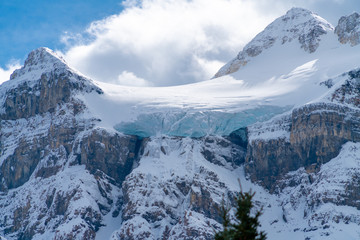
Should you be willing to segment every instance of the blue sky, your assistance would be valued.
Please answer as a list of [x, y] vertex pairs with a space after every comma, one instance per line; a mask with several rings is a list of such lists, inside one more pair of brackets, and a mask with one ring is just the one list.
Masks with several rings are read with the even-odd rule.
[[60, 40], [64, 32], [80, 32], [94, 20], [99, 20], [110, 15], [118, 13], [123, 9], [119, 0], [24, 0], [0, 0], [0, 9], [0, 67], [4, 67], [12, 59], [18, 59], [22, 60], [31, 50], [42, 46], [46, 46], [53, 49], [59, 49], [64, 48], [64, 44]]
[[303, 7], [317, 13], [335, 26], [341, 16], [350, 14], [354, 11], [360, 12], [360, 0], [355, 0], [0, 0], [0, 83], [8, 79], [11, 72], [22, 64], [28, 53], [32, 50], [43, 46], [48, 47], [60, 53], [70, 65], [95, 80], [125, 85], [142, 86], [165, 86], [191, 83], [209, 79], [224, 64], [230, 60], [257, 34], [276, 18], [284, 14], [292, 7]]

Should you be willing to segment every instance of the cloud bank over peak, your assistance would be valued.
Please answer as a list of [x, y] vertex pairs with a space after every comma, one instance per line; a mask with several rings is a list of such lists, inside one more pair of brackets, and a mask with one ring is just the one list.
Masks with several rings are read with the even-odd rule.
[[264, 1], [236, 0], [146, 0], [140, 1], [128, 0], [123, 3], [125, 9], [120, 13], [99, 21], [93, 22], [82, 36], [76, 34], [63, 36], [63, 40], [70, 45], [64, 55], [68, 63], [89, 76], [100, 81], [137, 86], [165, 86], [191, 83], [209, 79], [221, 66], [235, 55], [240, 49], [269, 23], [284, 12], [286, 8], [281, 8], [277, 11], [265, 11], [266, 7]]

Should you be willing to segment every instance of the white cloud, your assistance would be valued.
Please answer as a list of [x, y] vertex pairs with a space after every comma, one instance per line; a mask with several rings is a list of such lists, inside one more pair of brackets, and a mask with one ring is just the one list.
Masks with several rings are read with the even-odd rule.
[[126, 71], [123, 71], [118, 77], [117, 82], [114, 82], [120, 85], [135, 86], [143, 87], [145, 86], [149, 86], [152, 84], [147, 81], [141, 78], [137, 77], [134, 73]]
[[1, 84], [6, 81], [10, 79], [10, 75], [14, 72], [13, 71], [21, 67], [19, 63], [20, 62], [13, 62], [9, 64], [7, 64], [5, 69], [1, 68], [0, 69], [0, 84]]
[[[212, 77], [220, 66], [235, 56], [245, 44], [275, 18], [283, 13], [281, 8], [278, 12], [270, 11], [258, 11], [264, 4], [255, 4], [256, 1], [244, 0], [148, 0], [139, 1], [129, 0], [124, 3], [125, 9], [119, 14], [91, 24], [85, 33], [94, 39], [91, 43], [85, 44], [82, 38], [65, 53], [65, 58], [70, 64], [84, 73], [97, 80], [109, 82], [116, 82], [123, 72], [133, 73], [139, 78], [158, 86], [182, 84], [206, 80]], [[73, 40], [74, 35], [62, 37], [64, 41]]]
[[[277, 17], [281, 16], [292, 6], [310, 7], [323, 0], [214, 0], [127, 0], [122, 3], [125, 8], [121, 13], [93, 23], [80, 38], [76, 33], [63, 36], [62, 40], [70, 46], [68, 51], [64, 54], [67, 62], [85, 74], [97, 80], [108, 82], [148, 84], [158, 86], [175, 85], [206, 80], [210, 78], [216, 73], [220, 66], [235, 57], [245, 44]], [[129, 78], [140, 79], [128, 81], [130, 74], [134, 74]]]

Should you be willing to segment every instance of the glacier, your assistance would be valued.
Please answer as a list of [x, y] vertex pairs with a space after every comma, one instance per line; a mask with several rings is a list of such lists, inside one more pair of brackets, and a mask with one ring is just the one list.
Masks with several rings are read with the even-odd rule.
[[173, 111], [165, 112], [160, 112], [149, 114], [140, 114], [134, 122], [123, 122], [115, 125], [114, 128], [121, 133], [143, 137], [159, 136], [164, 135], [170, 136], [191, 137], [197, 138], [212, 135], [226, 136], [239, 129], [250, 125], [256, 122], [262, 122], [268, 120], [276, 115], [289, 111], [293, 106], [278, 107], [280, 106], [260, 106], [257, 108], [234, 113], [219, 111], [191, 111], [177, 112]]

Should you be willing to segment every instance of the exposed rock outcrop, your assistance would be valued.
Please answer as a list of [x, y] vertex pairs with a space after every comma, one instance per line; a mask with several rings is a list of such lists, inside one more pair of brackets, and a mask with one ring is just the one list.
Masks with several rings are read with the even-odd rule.
[[90, 92], [95, 91], [101, 94], [102, 90], [94, 85], [87, 79], [74, 73], [65, 63], [49, 50], [45, 48], [40, 48], [30, 53], [23, 67], [12, 74], [10, 81], [4, 83], [3, 89], [7, 90], [2, 92], [0, 97], [4, 102], [0, 102], [2, 111], [0, 117], [1, 120], [14, 120], [22, 118], [29, 118], [38, 114], [53, 113], [61, 104], [72, 103], [68, 105], [75, 115], [84, 109], [84, 105], [73, 97], [77, 92]]
[[337, 34], [339, 40], [342, 44], [346, 44], [348, 43], [352, 46], [358, 45], [360, 41], [360, 16], [358, 13], [354, 12], [354, 13], [348, 16], [344, 16], [340, 18], [338, 24], [335, 29], [335, 33]]
[[[359, 149], [359, 143], [348, 142], [344, 144], [338, 156], [327, 163], [323, 164], [317, 173], [307, 171], [303, 168], [296, 170], [285, 175], [283, 179], [279, 181], [282, 190], [277, 193], [282, 196], [283, 200], [281, 204], [283, 211], [283, 218], [290, 222], [299, 218], [299, 216], [293, 214], [295, 209], [303, 209], [303, 218], [308, 219], [310, 227], [303, 229], [303, 231], [324, 231], [327, 236], [332, 232], [326, 231], [332, 223], [340, 223], [349, 224], [353, 223], [357, 226], [360, 222], [360, 218], [357, 212], [359, 208], [359, 180], [358, 173], [360, 168]], [[348, 208], [351, 211], [342, 211], [338, 209]], [[302, 229], [298, 229], [296, 231], [301, 231]]]
[[248, 147], [246, 170], [252, 180], [260, 183], [273, 192], [277, 185], [276, 181], [280, 179], [288, 172], [304, 167], [311, 172], [318, 170], [320, 166], [338, 155], [343, 144], [349, 141], [360, 141], [360, 121], [358, 120], [360, 116], [360, 112], [340, 105], [330, 104], [313, 104], [294, 110], [291, 115], [291, 122], [289, 126], [290, 138], [279, 138], [264, 140], [259, 139], [251, 142]]
[[11, 239], [36, 239], [47, 231], [50, 239], [94, 239], [103, 219], [103, 215], [108, 213], [112, 209], [119, 209], [118, 200], [122, 181], [131, 171], [141, 144], [137, 137], [125, 136], [110, 133], [94, 128], [99, 119], [83, 117], [87, 107], [76, 95], [81, 94], [88, 94], [94, 91], [99, 95], [103, 92], [86, 78], [79, 75], [68, 67], [64, 62], [48, 49], [42, 48], [31, 52], [23, 68], [14, 72], [10, 80], [2, 85], [1, 97], [0, 144], [0, 204], [2, 213], [0, 219], [0, 231]]
[[[309, 172], [315, 172], [319, 170], [321, 165], [338, 156], [343, 144], [349, 141], [356, 142], [360, 141], [360, 116], [359, 105], [360, 93], [359, 88], [360, 70], [356, 69], [342, 75], [345, 79], [342, 84], [330, 92], [324, 100], [329, 102], [322, 102], [305, 105], [292, 111], [292, 113], [281, 118], [276, 118], [264, 124], [259, 124], [249, 127], [250, 135], [246, 163], [246, 169], [253, 181], [259, 181], [271, 191], [276, 189], [278, 181], [289, 172], [303, 167]], [[262, 136], [263, 132], [267, 133], [272, 132], [269, 138]]]
[[[101, 90], [81, 76], [75, 74], [59, 59], [49, 49], [41, 48], [30, 53], [23, 68], [14, 72], [10, 81], [4, 84], [1, 99], [5, 99], [0, 107], [4, 112], [0, 115], [1, 145], [1, 166], [0, 177], [2, 181], [0, 189], [5, 190], [20, 186], [26, 182], [32, 174], [40, 160], [47, 158], [53, 162], [51, 168], [55, 169], [57, 159], [66, 159], [72, 150], [72, 144], [78, 133], [93, 125], [94, 120], [76, 119], [77, 115], [85, 109], [85, 104], [73, 96], [78, 92], [83, 92], [87, 93], [93, 91], [102, 92]], [[37, 73], [39, 69], [45, 72], [35, 78], [31, 78], [33, 70]], [[29, 76], [23, 75], [29, 72]]]
[[112, 134], [104, 130], [95, 130], [81, 139], [79, 145], [75, 146], [76, 150], [76, 160], [73, 164], [83, 164], [90, 173], [94, 174], [98, 171], [101, 171], [113, 179], [120, 184], [131, 171], [141, 149], [143, 140], [135, 136], [121, 135], [116, 133]]
[[[213, 239], [213, 232], [208, 232], [209, 228], [219, 229], [219, 224], [222, 220], [219, 209], [224, 194], [229, 200], [233, 198], [232, 193], [226, 186], [224, 182], [224, 176], [218, 174], [214, 170], [218, 168], [230, 175], [233, 168], [239, 166], [233, 158], [234, 147], [225, 139], [217, 137], [210, 137], [203, 139], [175, 138], [164, 137], [154, 138], [150, 139], [146, 146], [138, 167], [127, 177], [123, 185], [124, 201], [122, 215], [123, 223], [120, 229], [112, 235], [114, 239], [194, 239]], [[204, 143], [212, 145], [206, 146], [208, 153], [204, 155]], [[215, 154], [219, 149], [222, 155]], [[209, 162], [206, 158], [210, 159], [213, 163]]]

